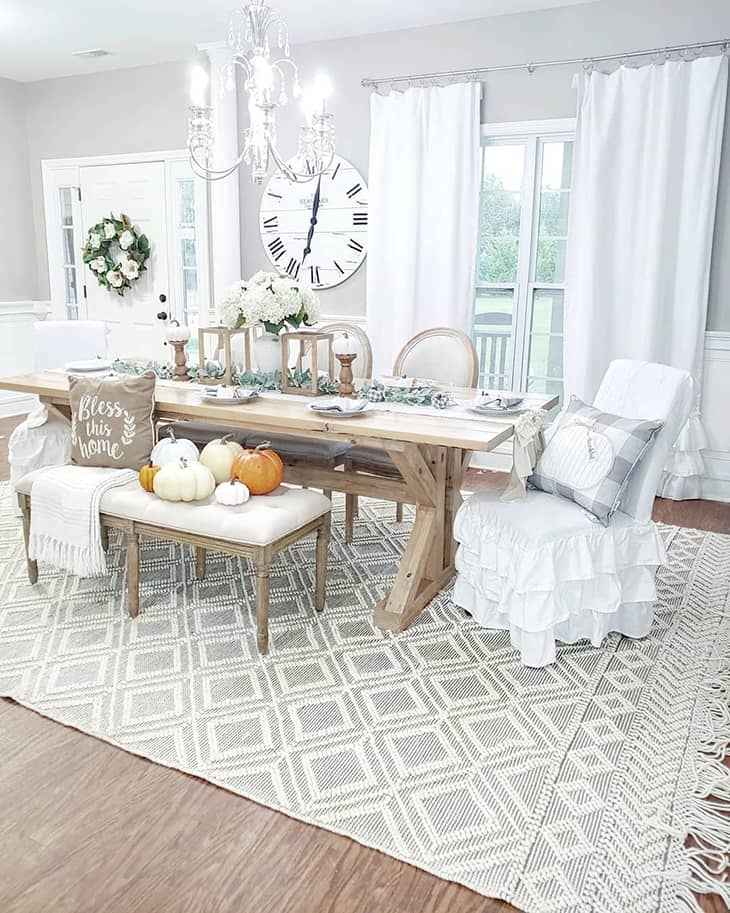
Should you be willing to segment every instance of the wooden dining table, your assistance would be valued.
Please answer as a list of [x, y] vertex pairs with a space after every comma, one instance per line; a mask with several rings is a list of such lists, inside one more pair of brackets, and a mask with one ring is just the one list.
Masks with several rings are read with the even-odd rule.
[[[491, 451], [513, 435], [513, 419], [504, 415], [485, 416], [409, 407], [389, 412], [387, 406], [368, 410], [365, 414], [340, 418], [315, 413], [309, 408], [310, 398], [267, 393], [243, 405], [211, 403], [197, 385], [159, 381], [155, 395], [155, 420], [199, 420], [232, 430], [245, 429], [367, 446], [386, 452], [400, 472], [400, 479], [382, 477], [357, 471], [314, 467], [303, 460], [287, 467], [285, 482], [414, 505], [415, 519], [391, 589], [374, 607], [374, 624], [391, 632], [403, 632], [453, 576], [456, 545], [453, 535], [454, 518], [462, 501], [461, 488], [472, 454]], [[0, 379], [0, 389], [36, 395], [43, 401], [70, 415], [68, 377], [63, 371], [44, 371]], [[557, 405], [558, 396], [527, 394], [530, 405], [548, 410]], [[473, 400], [476, 390], [439, 386], [452, 392], [457, 400]]]

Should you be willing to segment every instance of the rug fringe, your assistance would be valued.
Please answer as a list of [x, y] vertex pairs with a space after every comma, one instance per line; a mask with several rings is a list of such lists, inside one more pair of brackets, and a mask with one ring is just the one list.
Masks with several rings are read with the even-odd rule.
[[[730, 907], [730, 769], [722, 763], [730, 752], [730, 653], [725, 642], [714, 657], [708, 676], [701, 689], [705, 697], [705, 703], [701, 710], [701, 735], [698, 746], [700, 754], [695, 766], [695, 783], [683, 829], [684, 840], [691, 839], [691, 845], [682, 849], [686, 870], [669, 877], [674, 882], [677, 899], [693, 913], [703, 913], [697, 895], [716, 894]], [[730, 614], [726, 607], [725, 622], [730, 621]], [[720, 639], [724, 634], [721, 625]]]

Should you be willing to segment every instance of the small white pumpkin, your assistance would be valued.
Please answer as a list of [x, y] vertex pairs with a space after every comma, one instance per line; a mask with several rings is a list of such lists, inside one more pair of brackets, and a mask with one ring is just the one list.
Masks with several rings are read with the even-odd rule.
[[159, 440], [152, 450], [151, 455], [152, 463], [161, 467], [171, 463], [177, 465], [182, 457], [189, 462], [199, 460], [198, 448], [192, 440], [182, 438], [177, 439], [171, 427], [167, 431], [167, 436]]
[[215, 439], [206, 444], [200, 455], [200, 462], [211, 470], [217, 483], [223, 483], [231, 479], [233, 460], [245, 450], [240, 444], [230, 439], [231, 435], [226, 435], [219, 439]]
[[249, 488], [244, 484], [234, 479], [232, 480], [223, 482], [216, 487], [215, 494], [216, 501], [222, 505], [231, 506], [238, 506], [247, 502], [250, 496]]
[[184, 458], [180, 458], [177, 463], [168, 463], [160, 468], [153, 479], [153, 491], [160, 499], [171, 501], [198, 501], [206, 498], [215, 490], [215, 480], [209, 469], [196, 461], [189, 462]]

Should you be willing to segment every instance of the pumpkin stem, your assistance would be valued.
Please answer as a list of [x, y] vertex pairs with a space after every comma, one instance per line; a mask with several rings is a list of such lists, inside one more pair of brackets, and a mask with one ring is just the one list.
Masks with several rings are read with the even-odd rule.
[[232, 437], [232, 433], [227, 433], [220, 438], [220, 443], [223, 444], [227, 443]]
[[260, 452], [258, 451], [266, 450], [271, 448], [271, 442], [269, 441], [265, 441], [255, 447], [255, 452]]
[[174, 442], [176, 441], [176, 437], [174, 433], [173, 429], [170, 425], [167, 430], [167, 434], [170, 439]]

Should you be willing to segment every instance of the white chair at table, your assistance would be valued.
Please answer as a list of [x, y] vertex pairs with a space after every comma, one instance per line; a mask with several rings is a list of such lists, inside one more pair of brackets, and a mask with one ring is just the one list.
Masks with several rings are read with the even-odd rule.
[[651, 628], [656, 597], [655, 573], [665, 559], [664, 547], [651, 515], [656, 489], [668, 455], [692, 408], [692, 381], [688, 373], [661, 364], [617, 359], [610, 364], [595, 400], [595, 408], [626, 418], [664, 421], [663, 426], [631, 478], [608, 527], [604, 527], [573, 501], [532, 489], [523, 501], [501, 502], [499, 492], [479, 492], [469, 497], [458, 511], [455, 523], [457, 577], [453, 600], [484, 627], [509, 631], [513, 647], [520, 651], [523, 664], [537, 668], [554, 662], [556, 641], [571, 643], [587, 638], [597, 647], [609, 632], [618, 632], [630, 637], [645, 637]]
[[[461, 387], [475, 387], [478, 379], [479, 367], [477, 354], [472, 340], [462, 331], [446, 327], [437, 327], [420, 332], [407, 342], [396, 357], [392, 375], [414, 377], [430, 380], [436, 383]], [[354, 446], [348, 450], [345, 460], [345, 471], [357, 471], [382, 477], [400, 479], [400, 474], [390, 458], [384, 451], [364, 446]], [[358, 496], [347, 494], [346, 498], [345, 541], [351, 542], [354, 531], [354, 523], [358, 508]], [[396, 522], [402, 521], [402, 506], [399, 502], [396, 506]]]
[[[9, 457], [11, 480], [13, 484], [29, 472], [46, 466], [63, 464], [68, 461], [70, 454], [70, 435], [69, 424], [65, 417], [55, 410], [38, 406], [13, 432], [9, 441]], [[63, 321], [39, 321], [33, 328], [33, 368], [38, 371], [59, 368], [71, 362], [106, 358], [108, 353], [108, 330], [105, 323], [98, 321]]]
[[42, 321], [35, 324], [33, 328], [34, 358], [34, 370], [62, 368], [67, 364], [75, 361], [90, 360], [97, 358], [104, 359], [108, 358], [108, 346], [109, 332], [105, 323], [100, 321], [87, 321], [64, 320], [60, 321]]
[[[318, 468], [335, 469], [344, 463], [348, 448], [347, 444], [334, 441], [317, 440], [291, 435], [284, 435], [259, 432], [246, 434], [247, 446], [254, 447], [265, 441], [269, 441], [273, 449], [277, 451], [286, 465], [307, 464]], [[318, 329], [325, 332], [336, 334], [346, 333], [355, 340], [359, 356], [352, 365], [355, 376], [369, 378], [372, 370], [372, 350], [368, 334], [357, 325], [344, 322], [325, 324]], [[323, 340], [318, 351], [318, 364], [327, 365], [327, 358], [326, 344]], [[331, 496], [331, 491], [325, 490], [327, 497]], [[308, 367], [307, 363], [303, 362], [302, 367]], [[335, 370], [339, 364], [335, 359]]]

